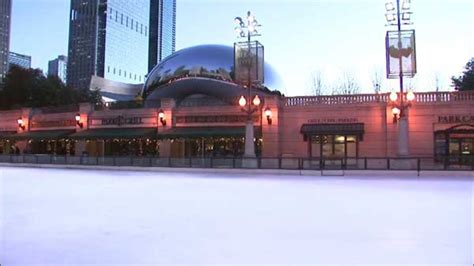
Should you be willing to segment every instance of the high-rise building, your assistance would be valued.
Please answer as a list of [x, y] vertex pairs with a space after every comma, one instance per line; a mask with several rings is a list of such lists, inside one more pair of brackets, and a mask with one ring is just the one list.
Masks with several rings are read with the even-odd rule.
[[67, 77], [67, 57], [63, 55], [59, 55], [56, 59], [49, 61], [48, 66], [48, 76], [56, 76], [60, 78], [64, 83], [66, 83]]
[[12, 66], [16, 66], [22, 68], [27, 69], [31, 68], [31, 56], [21, 54], [12, 52], [9, 52], [8, 63], [8, 68], [9, 70]]
[[175, 52], [176, 22], [176, 0], [150, 0], [150, 25], [149, 48], [149, 56], [148, 71], [151, 71], [161, 60]]
[[8, 70], [9, 47], [10, 39], [11, 15], [12, 5], [11, 0], [0, 0], [0, 83]]
[[150, 0], [71, 0], [70, 21], [67, 83], [74, 88], [88, 89], [90, 85], [91, 77], [95, 75], [109, 80], [132, 84], [143, 83], [147, 73], [149, 32]]

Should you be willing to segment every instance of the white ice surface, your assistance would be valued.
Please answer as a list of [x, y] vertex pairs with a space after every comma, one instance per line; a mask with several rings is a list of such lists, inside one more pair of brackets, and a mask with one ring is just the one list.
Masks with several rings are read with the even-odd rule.
[[114, 265], [118, 264], [209, 265], [299, 265], [473, 265], [473, 181], [466, 178], [457, 178], [451, 172], [447, 178], [385, 178], [272, 176], [264, 175], [252, 176], [221, 174], [158, 173], [10, 168], [0, 168], [0, 230], [1, 234], [0, 259], [1, 266], [20, 265]]

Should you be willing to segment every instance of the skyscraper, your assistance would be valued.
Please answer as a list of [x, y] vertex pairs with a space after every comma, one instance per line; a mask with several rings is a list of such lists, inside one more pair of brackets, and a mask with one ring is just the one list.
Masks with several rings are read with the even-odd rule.
[[149, 33], [150, 0], [71, 0], [68, 66], [67, 84], [74, 88], [89, 89], [91, 77], [94, 75], [115, 81], [134, 84], [143, 83], [147, 72]]
[[161, 60], [175, 52], [176, 21], [176, 0], [150, 0], [150, 25], [149, 48], [149, 56], [148, 71], [151, 71]]
[[56, 76], [60, 78], [63, 82], [66, 82], [67, 78], [67, 57], [63, 55], [59, 55], [56, 59], [49, 61], [48, 66], [48, 76]]
[[31, 68], [31, 56], [17, 53], [11, 52], [9, 52], [8, 63], [8, 71], [12, 66], [16, 66], [22, 68], [27, 69]]
[[0, 0], [0, 83], [8, 70], [9, 46], [10, 38], [11, 16], [11, 8], [12, 10], [11, 0]]

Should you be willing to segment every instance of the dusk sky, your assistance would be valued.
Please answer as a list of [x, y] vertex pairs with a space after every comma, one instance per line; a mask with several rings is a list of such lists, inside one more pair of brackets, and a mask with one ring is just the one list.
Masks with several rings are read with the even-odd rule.
[[[385, 62], [384, 39], [386, 30], [385, 23], [385, 0], [373, 0], [355, 1], [345, 0], [260, 0], [256, 1], [244, 0], [177, 0], [177, 49], [202, 44], [223, 44], [232, 45], [236, 39], [233, 29], [235, 16], [245, 17], [247, 10], [251, 10], [263, 26], [261, 30], [263, 35], [257, 39], [265, 46], [265, 58], [280, 74], [285, 82], [286, 95], [306, 95], [311, 93], [309, 83], [312, 72], [321, 71], [328, 87], [336, 85], [340, 77], [345, 73], [355, 76], [362, 88], [362, 92], [373, 92], [370, 77], [376, 67], [385, 76]], [[459, 74], [468, 60], [474, 56], [474, 0], [412, 0], [413, 19], [416, 36], [418, 71], [416, 78], [406, 83], [417, 91], [429, 91], [435, 88], [435, 75], [439, 76], [443, 91], [450, 89], [450, 76]], [[47, 70], [47, 62], [61, 54], [67, 55], [70, 0], [14, 0], [12, 20], [11, 51], [27, 54], [33, 57], [32, 66]], [[397, 85], [396, 81], [383, 83], [382, 90], [389, 91]]]

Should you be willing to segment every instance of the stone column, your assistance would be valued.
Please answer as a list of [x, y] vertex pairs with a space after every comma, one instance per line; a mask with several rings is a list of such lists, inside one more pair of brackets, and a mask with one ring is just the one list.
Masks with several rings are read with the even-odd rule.
[[256, 158], [255, 150], [254, 135], [254, 128], [253, 121], [252, 119], [248, 119], [246, 123], [245, 140], [245, 146], [244, 157], [247, 158]]
[[398, 156], [401, 157], [408, 157], [410, 153], [409, 152], [409, 135], [408, 122], [408, 118], [409, 117], [405, 116], [401, 118], [400, 118], [398, 122]]

